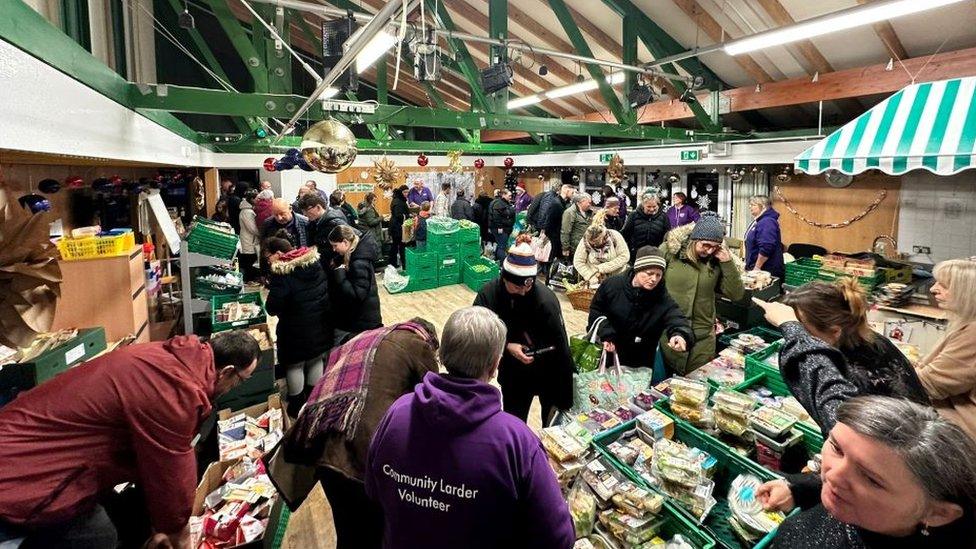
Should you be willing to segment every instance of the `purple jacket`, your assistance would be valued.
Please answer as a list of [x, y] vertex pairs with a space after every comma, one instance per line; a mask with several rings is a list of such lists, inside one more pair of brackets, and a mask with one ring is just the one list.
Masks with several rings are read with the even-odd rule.
[[765, 210], [748, 228], [745, 237], [746, 259], [746, 269], [753, 269], [760, 253], [768, 258], [761, 269], [779, 278], [783, 278], [785, 271], [778, 212], [770, 208]]
[[484, 382], [430, 372], [413, 392], [396, 400], [374, 433], [367, 460], [365, 484], [367, 495], [381, 506], [385, 515], [384, 548], [547, 548], [570, 549], [575, 541], [574, 528], [554, 474], [539, 439], [522, 421], [502, 411], [500, 390]]
[[533, 198], [527, 191], [522, 193], [516, 198], [515, 205], [515, 212], [518, 213], [526, 210], [529, 206]]
[[691, 206], [687, 205], [683, 205], [680, 207], [671, 206], [667, 211], [668, 218], [671, 229], [684, 225], [695, 222], [701, 217], [698, 210]]
[[422, 186], [419, 191], [415, 187], [411, 187], [407, 195], [407, 200], [408, 204], [412, 204], [421, 205], [423, 202], [428, 201], [433, 205], [434, 198], [429, 188]]

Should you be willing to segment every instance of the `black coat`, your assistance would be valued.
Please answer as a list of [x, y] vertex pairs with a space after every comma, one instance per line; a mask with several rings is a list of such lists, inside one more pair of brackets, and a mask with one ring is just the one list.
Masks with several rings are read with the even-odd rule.
[[660, 208], [656, 214], [650, 215], [646, 214], [640, 206], [634, 211], [630, 214], [621, 232], [627, 242], [631, 252], [631, 257], [634, 258], [636, 250], [643, 246], [648, 245], [659, 247], [663, 241], [665, 234], [671, 229], [666, 212]]
[[451, 218], [458, 220], [467, 220], [477, 222], [473, 210], [472, 206], [466, 198], [458, 198], [451, 206]]
[[502, 229], [506, 231], [511, 231], [514, 225], [515, 219], [515, 212], [514, 207], [509, 201], [502, 198], [498, 198], [493, 200], [490, 206], [489, 217], [489, 227], [494, 234], [498, 229]]
[[309, 245], [313, 245], [317, 247], [320, 255], [320, 262], [327, 273], [331, 270], [333, 260], [335, 256], [329, 241], [329, 236], [334, 228], [341, 225], [348, 225], [345, 217], [341, 210], [330, 207], [321, 217], [314, 221], [309, 221], [308, 228], [308, 233]]
[[855, 355], [855, 361], [851, 364], [841, 351], [810, 335], [799, 322], [786, 322], [780, 326], [784, 336], [784, 342], [779, 355], [779, 364], [783, 377], [791, 392], [820, 427], [823, 433], [827, 433], [835, 426], [837, 409], [845, 400], [863, 395], [880, 395], [907, 398], [925, 405], [930, 404], [912, 366], [890, 342], [876, 340], [876, 350], [860, 349]]
[[634, 367], [653, 367], [657, 345], [663, 332], [669, 337], [680, 336], [685, 339], [687, 348], [691, 348], [694, 342], [693, 332], [688, 319], [667, 292], [663, 280], [651, 292], [632, 286], [633, 271], [609, 277], [600, 285], [591, 303], [588, 322], [589, 327], [602, 315], [608, 319], [601, 323], [597, 333], [601, 341], [614, 342], [622, 365]]
[[278, 361], [282, 364], [294, 364], [322, 356], [332, 347], [334, 334], [330, 316], [328, 288], [326, 276], [319, 262], [319, 255], [313, 248], [305, 253], [288, 261], [279, 261], [272, 264], [266, 308], [268, 313], [278, 317], [276, 332], [277, 338]]
[[[337, 329], [352, 333], [358, 333], [383, 326], [382, 321], [374, 265], [379, 256], [379, 247], [370, 233], [363, 233], [355, 250], [351, 253], [349, 265], [345, 267], [337, 267], [331, 270], [331, 288], [332, 308], [334, 312], [334, 322]], [[341, 258], [337, 256], [336, 261], [341, 263]]]
[[571, 357], [560, 305], [554, 293], [544, 285], [535, 284], [525, 296], [513, 296], [506, 290], [502, 279], [498, 278], [485, 284], [475, 298], [474, 305], [486, 307], [498, 315], [507, 327], [506, 343], [518, 343], [539, 349], [555, 345], [555, 350], [538, 355], [532, 364], [524, 365], [507, 352], [503, 353], [498, 378], [502, 388], [541, 379], [539, 386], [533, 388], [537, 394], [547, 396], [554, 406], [562, 410], [570, 409], [573, 403], [572, 378], [575, 368]]
[[401, 233], [403, 224], [406, 218], [410, 215], [408, 206], [405, 199], [397, 193], [395, 193], [391, 201], [391, 212], [390, 225], [391, 239], [395, 229], [395, 233]]
[[560, 196], [556, 195], [548, 204], [545, 201], [540, 208], [540, 219], [544, 220], [543, 230], [545, 234], [552, 243], [553, 254], [557, 254], [562, 250], [561, 239], [561, 226], [563, 214], [567, 206], [570, 204], [568, 200], [563, 200]]
[[480, 226], [483, 240], [489, 238], [488, 217], [489, 210], [492, 200], [489, 196], [479, 196], [475, 201], [473, 205], [473, 212], [475, 216], [475, 221]]

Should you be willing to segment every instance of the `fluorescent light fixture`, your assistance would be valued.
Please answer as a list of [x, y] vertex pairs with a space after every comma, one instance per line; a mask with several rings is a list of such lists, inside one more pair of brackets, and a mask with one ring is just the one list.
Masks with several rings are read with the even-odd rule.
[[617, 85], [623, 83], [625, 79], [625, 73], [621, 71], [619, 72], [611, 73], [606, 79], [609, 84], [613, 85]]
[[545, 94], [546, 98], [550, 99], [554, 99], [598, 89], [598, 84], [595, 80], [589, 79], [579, 83], [556, 88], [546, 91]]
[[840, 31], [871, 24], [960, 2], [965, 0], [890, 0], [885, 2], [879, 2], [863, 5], [803, 21], [731, 41], [724, 46], [724, 51], [729, 55], [737, 55]]
[[[381, 30], [370, 40], [355, 59], [357, 73], [361, 74], [371, 66], [396, 44], [397, 40], [395, 36], [383, 30]], [[350, 39], [350, 43], [355, 36]]]
[[515, 109], [531, 105], [536, 104], [542, 101], [542, 97], [538, 94], [533, 94], [526, 96], [520, 97], [509, 101], [507, 105], [508, 109]]
[[322, 93], [319, 97], [320, 100], [326, 100], [330, 99], [334, 97], [338, 94], [340, 90], [336, 88], [332, 87], [327, 87]]

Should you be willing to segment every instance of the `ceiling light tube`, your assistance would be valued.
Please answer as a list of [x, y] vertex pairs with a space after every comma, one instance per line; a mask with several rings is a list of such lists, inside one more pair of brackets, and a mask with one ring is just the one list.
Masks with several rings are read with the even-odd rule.
[[339, 94], [339, 89], [333, 87], [329, 87], [324, 90], [318, 99], [322, 100], [326, 100], [330, 99], [334, 97]]
[[552, 89], [545, 92], [546, 99], [555, 99], [567, 96], [594, 90], [598, 88], [598, 83], [594, 80], [590, 79], [579, 83]]
[[516, 109], [539, 103], [542, 101], [542, 97], [538, 94], [534, 94], [510, 100], [507, 105], [508, 109]]
[[963, 0], [890, 0], [860, 6], [828, 14], [728, 42], [723, 48], [728, 55], [737, 55], [768, 48], [875, 23], [964, 1]]
[[[356, 58], [356, 71], [360, 74], [365, 71], [396, 44], [397, 38], [385, 30], [381, 30], [368, 42], [361, 52]], [[348, 42], [352, 43], [352, 37]]]

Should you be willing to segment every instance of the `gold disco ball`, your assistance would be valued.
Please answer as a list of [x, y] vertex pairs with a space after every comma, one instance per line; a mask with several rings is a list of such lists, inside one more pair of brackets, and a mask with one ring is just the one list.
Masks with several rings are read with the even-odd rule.
[[300, 148], [302, 156], [309, 165], [316, 170], [325, 173], [339, 173], [350, 167], [358, 154], [357, 139], [351, 130], [343, 124], [334, 120], [324, 120], [315, 124], [304, 134]]

